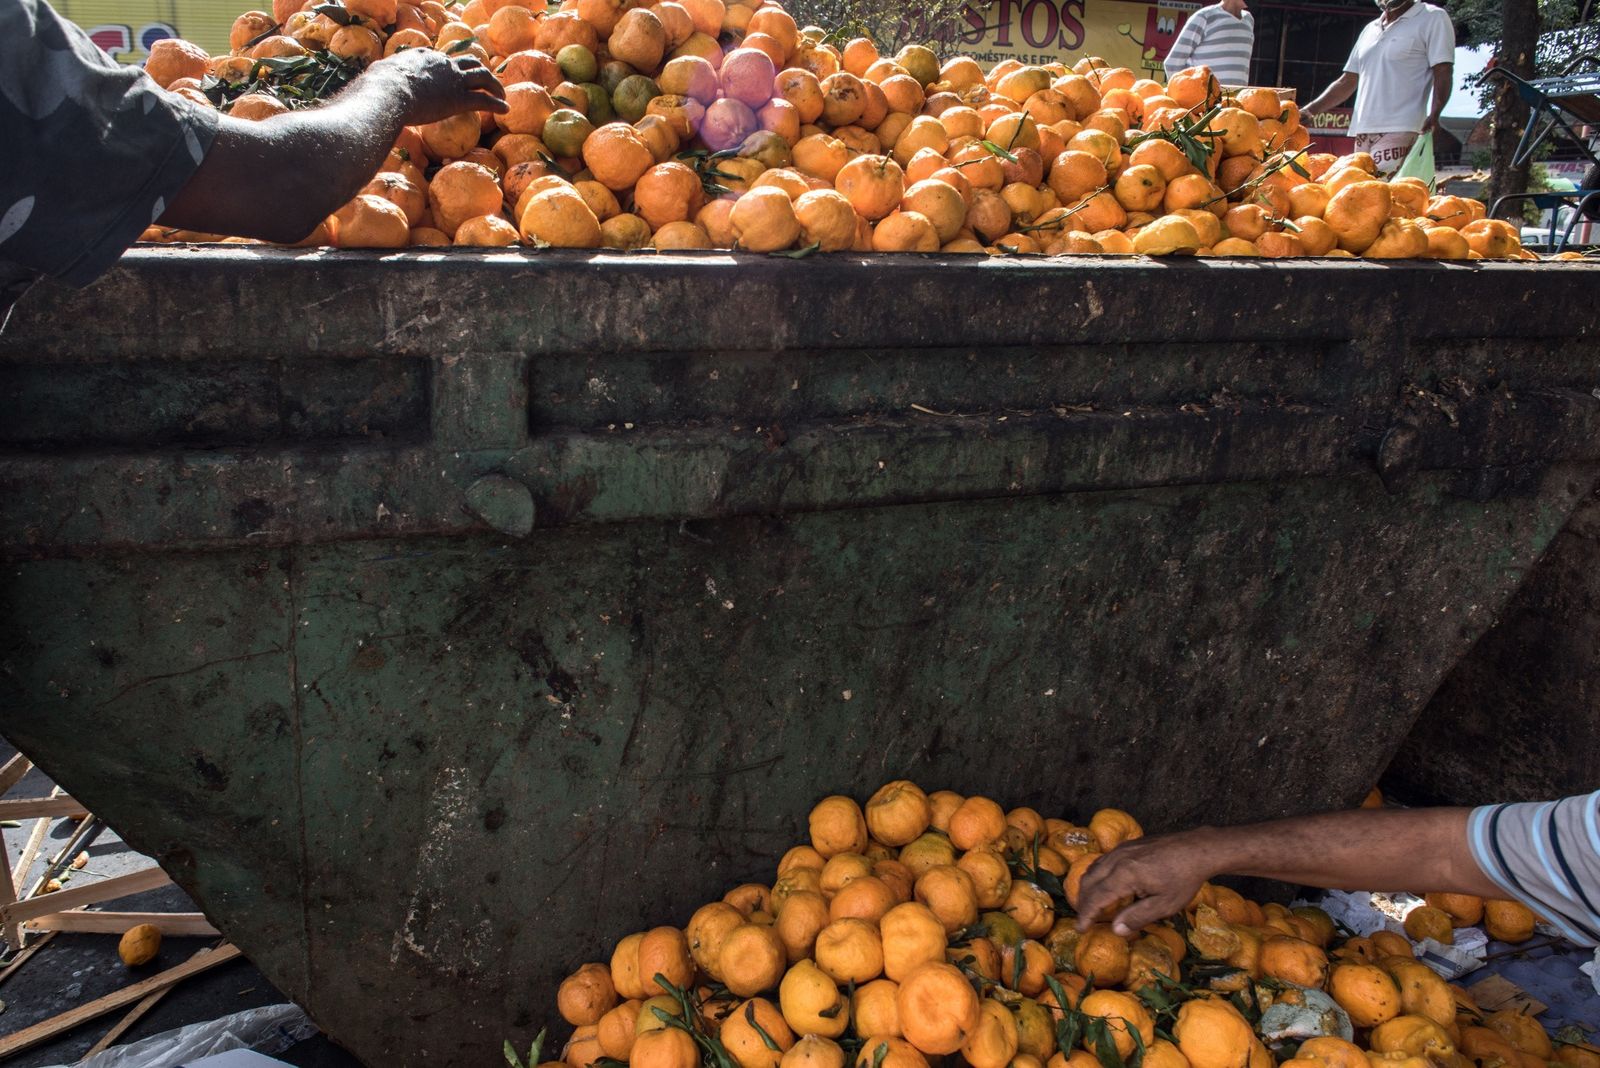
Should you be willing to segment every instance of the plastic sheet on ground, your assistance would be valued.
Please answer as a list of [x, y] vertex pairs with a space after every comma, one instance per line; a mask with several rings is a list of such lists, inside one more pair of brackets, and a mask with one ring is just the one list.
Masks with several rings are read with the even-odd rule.
[[250, 1050], [265, 1054], [278, 1053], [319, 1033], [302, 1009], [292, 1004], [280, 1004], [246, 1010], [213, 1020], [201, 1022], [158, 1034], [124, 1046], [116, 1046], [76, 1063], [72, 1068], [175, 1068], [204, 1057], [235, 1050]]

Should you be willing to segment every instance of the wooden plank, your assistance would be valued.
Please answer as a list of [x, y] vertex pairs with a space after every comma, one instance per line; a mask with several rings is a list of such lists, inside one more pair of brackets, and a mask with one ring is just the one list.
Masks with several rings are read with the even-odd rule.
[[3, 983], [56, 935], [52, 930], [17, 954], [12, 960], [10, 964], [0, 971], [0, 983]]
[[0, 820], [17, 820], [38, 817], [81, 817], [88, 814], [86, 808], [69, 795], [61, 795], [44, 798], [32, 798], [8, 800], [0, 800]]
[[0, 767], [0, 796], [2, 796], [23, 779], [32, 767], [32, 762], [19, 753]]
[[158, 866], [86, 885], [35, 896], [22, 901], [0, 907], [0, 923], [23, 921], [113, 899], [166, 885], [170, 882], [170, 876]]
[[[5, 862], [6, 853], [3, 829], [0, 832], [0, 910], [16, 902], [18, 898], [16, 889], [9, 866]], [[0, 936], [13, 954], [22, 948], [22, 934], [18, 925], [15, 921], [0, 924]]]
[[[93, 1045], [80, 1059], [86, 1059], [108, 1048], [117, 1041], [173, 988], [172, 984], [153, 991], [142, 999]], [[210, 952], [211, 948], [207, 947], [199, 950], [190, 960], [196, 959]]]
[[[37, 856], [49, 827], [49, 820], [41, 819], [36, 822], [12, 872], [12, 881], [14, 886], [22, 886]], [[52, 796], [61, 794], [60, 787], [55, 787]]]
[[39, 917], [25, 923], [29, 931], [113, 934], [121, 934], [131, 927], [148, 922], [158, 927], [166, 937], [196, 937], [213, 936], [220, 933], [202, 913], [177, 913], [90, 911], [73, 910]]
[[138, 1002], [153, 991], [165, 988], [199, 973], [236, 959], [241, 955], [237, 947], [226, 944], [210, 952], [193, 958], [173, 968], [0, 1039], [0, 1059], [11, 1056], [65, 1033], [88, 1021]]

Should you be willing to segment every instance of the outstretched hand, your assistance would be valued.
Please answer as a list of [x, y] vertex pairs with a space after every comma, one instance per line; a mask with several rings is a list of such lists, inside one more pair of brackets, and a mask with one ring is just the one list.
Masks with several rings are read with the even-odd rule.
[[1110, 919], [1116, 933], [1128, 938], [1148, 924], [1183, 911], [1206, 880], [1217, 873], [1215, 849], [1206, 842], [1203, 830], [1126, 841], [1090, 865], [1082, 879], [1078, 901], [1079, 929]]
[[504, 113], [508, 110], [504, 88], [495, 76], [473, 56], [448, 56], [432, 49], [413, 48], [401, 51], [372, 65], [368, 73], [394, 77], [404, 82], [407, 92], [405, 125], [418, 125], [437, 121], [470, 110]]

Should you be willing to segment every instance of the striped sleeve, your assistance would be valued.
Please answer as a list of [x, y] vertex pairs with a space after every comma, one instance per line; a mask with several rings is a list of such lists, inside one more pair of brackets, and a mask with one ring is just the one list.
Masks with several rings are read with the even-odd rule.
[[1169, 79], [1190, 66], [1192, 57], [1200, 37], [1200, 22], [1192, 15], [1184, 24], [1163, 62], [1163, 69]]
[[1469, 820], [1469, 842], [1474, 858], [1486, 875], [1504, 890], [1507, 897], [1526, 904], [1578, 944], [1600, 946], [1600, 791], [1557, 801], [1493, 805], [1474, 809]]

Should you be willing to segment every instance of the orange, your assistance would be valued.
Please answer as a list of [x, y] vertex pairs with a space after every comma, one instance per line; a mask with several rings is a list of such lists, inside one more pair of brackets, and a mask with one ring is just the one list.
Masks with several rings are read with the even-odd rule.
[[1498, 1032], [1487, 1027], [1470, 1025], [1462, 1027], [1458, 1051], [1482, 1064], [1498, 1060], [1510, 1068], [1517, 1066], [1519, 1051]]
[[670, 993], [658, 980], [659, 975], [680, 989], [687, 988], [693, 979], [694, 963], [684, 931], [663, 925], [645, 933], [638, 946], [638, 974], [645, 993], [650, 996]]
[[1332, 968], [1328, 982], [1328, 992], [1350, 1016], [1357, 1027], [1375, 1027], [1399, 1015], [1400, 999], [1398, 988], [1388, 974], [1375, 965], [1348, 963], [1341, 963]]
[[693, 961], [701, 970], [714, 979], [720, 979], [719, 957], [723, 941], [728, 933], [745, 922], [744, 915], [726, 902], [718, 901], [703, 906], [694, 913], [685, 929], [685, 937]]
[[[825, 798], [813, 808], [807, 820], [812, 844], [821, 857], [830, 858], [841, 853], [862, 853], [866, 847], [868, 836], [866, 821], [860, 808], [853, 799], [838, 795]], [[763, 245], [786, 233], [785, 226], [774, 224], [766, 216], [778, 209], [757, 204], [747, 216], [748, 224], [755, 224], [756, 236]], [[756, 251], [770, 251], [790, 245], [798, 234], [798, 223], [794, 223], [793, 230], [788, 239], [765, 248], [746, 245]], [[739, 206], [761, 191], [754, 190], [740, 198], [735, 207], [735, 227], [739, 229]], [[776, 204], [768, 195], [762, 204]], [[790, 197], [780, 193], [787, 208]], [[793, 222], [792, 206], [788, 212], [788, 219]]]
[[1098, 987], [1117, 986], [1127, 978], [1131, 960], [1129, 944], [1126, 939], [1114, 932], [1108, 924], [1096, 924], [1080, 935], [1074, 950], [1074, 970]]
[[1467, 239], [1470, 249], [1485, 258], [1509, 258], [1515, 256], [1520, 249], [1520, 237], [1515, 227], [1501, 219], [1479, 219], [1471, 222], [1462, 228], [1462, 235]]
[[784, 972], [787, 962], [785, 946], [772, 927], [747, 922], [729, 931], [723, 940], [718, 960], [724, 983], [731, 992], [740, 997], [749, 997], [776, 987]]
[[1413, 956], [1413, 948], [1410, 942], [1404, 937], [1391, 931], [1383, 930], [1373, 931], [1369, 938], [1375, 957], [1379, 958], [1393, 956]]
[[389, 200], [373, 194], [358, 194], [334, 213], [332, 230], [335, 246], [343, 248], [401, 248], [410, 243], [411, 229], [404, 210]]
[[779, 1002], [783, 1017], [795, 1034], [818, 1035], [832, 1039], [843, 1034], [850, 1022], [849, 1005], [833, 979], [825, 973], [811, 960], [801, 960], [788, 970], [779, 984]]
[[835, 186], [851, 203], [857, 213], [869, 221], [878, 221], [897, 209], [904, 193], [903, 172], [895, 161], [883, 155], [861, 155], [851, 160], [840, 169], [835, 178]]
[[1454, 1049], [1451, 1039], [1438, 1024], [1422, 1016], [1400, 1015], [1373, 1029], [1368, 1041], [1373, 1052], [1385, 1054], [1403, 1053], [1417, 1056], [1448, 1053]]
[[950, 817], [948, 832], [951, 842], [957, 849], [968, 850], [1000, 838], [1005, 831], [1006, 823], [1004, 810], [990, 798], [975, 796], [966, 798]]
[[[909, 867], [897, 859], [883, 859], [874, 862], [873, 872], [874, 876], [884, 881], [894, 892], [898, 902], [904, 903], [912, 900], [916, 875]], [[863, 226], [869, 225], [851, 210], [851, 217]], [[800, 207], [797, 201], [797, 212]]]
[[1320, 1036], [1303, 1041], [1297, 1054], [1298, 1058], [1308, 1060], [1323, 1068], [1369, 1068], [1365, 1053], [1353, 1043], [1333, 1036]]
[[428, 187], [428, 200], [436, 228], [452, 236], [466, 219], [496, 212], [502, 204], [502, 190], [494, 174], [486, 168], [475, 163], [455, 162], [446, 165], [437, 172]]
[[828, 905], [828, 914], [831, 919], [856, 918], [875, 923], [890, 909], [899, 903], [895, 891], [881, 879], [874, 876], [868, 876], [851, 881], [833, 895]]
[[175, 37], [159, 39], [149, 47], [144, 69], [157, 84], [165, 89], [180, 78], [203, 79], [209, 72], [212, 58], [199, 46]]
[[1498, 1034], [1519, 1051], [1547, 1061], [1553, 1053], [1552, 1042], [1543, 1027], [1531, 1015], [1511, 1009], [1505, 1009], [1490, 1014], [1483, 1019], [1484, 1025]]
[[381, 197], [400, 207], [405, 214], [409, 225], [413, 227], [418, 226], [428, 208], [427, 194], [423, 183], [416, 182], [404, 174], [391, 171], [380, 171], [359, 192]]
[[1328, 958], [1322, 949], [1310, 942], [1296, 937], [1280, 936], [1265, 940], [1261, 945], [1260, 966], [1264, 975], [1299, 985], [1321, 989], [1326, 983], [1329, 966]]
[[884, 963], [884, 948], [878, 927], [867, 921], [854, 918], [846, 918], [831, 922], [819, 932], [814, 949], [815, 960], [823, 972], [838, 982], [863, 983], [882, 975]]
[[941, 790], [928, 795], [930, 804], [930, 825], [933, 830], [947, 833], [951, 816], [960, 806], [965, 799], [954, 791]]
[[959, 1048], [963, 1058], [973, 1068], [1006, 1068], [1018, 1051], [1018, 1028], [1006, 1006], [991, 998], [981, 1001], [977, 1025], [966, 1037]]
[[[773, 927], [785, 949], [786, 958], [791, 964], [812, 954], [817, 936], [834, 918], [829, 903], [820, 892], [803, 890], [790, 895], [777, 915]], [[719, 977], [708, 970], [714, 979]]]
[[903, 169], [912, 157], [925, 148], [931, 148], [940, 153], [946, 152], [950, 145], [949, 136], [940, 120], [930, 116], [920, 115], [912, 118], [893, 139], [890, 155]]
[[[752, 189], [734, 202], [730, 220], [738, 247], [754, 253], [771, 253], [794, 244], [800, 233], [800, 225], [787, 192], [764, 184], [760, 189]], [[867, 849], [867, 821], [861, 819], [861, 809], [849, 798], [829, 798], [830, 802], [850, 804], [850, 812], [837, 805], [831, 810], [820, 832], [814, 818], [811, 840], [821, 854], [848, 849]]]
[[660, 66], [666, 49], [666, 30], [660, 18], [653, 11], [643, 8], [635, 8], [625, 12], [615, 25], [607, 41], [607, 48], [612, 58], [620, 60], [645, 73], [650, 73]]
[[849, 1012], [857, 1034], [885, 1037], [901, 1037], [901, 1030], [896, 999], [899, 984], [891, 979], [877, 979], [855, 989]]
[[[1090, 1017], [1099, 1017], [1108, 1021], [1108, 1027], [1120, 1056], [1129, 1058], [1136, 1049], [1147, 1048], [1154, 1040], [1154, 1022], [1144, 1004], [1134, 995], [1119, 991], [1096, 989], [1083, 998], [1078, 1007], [1079, 1011]], [[1092, 1049], [1085, 1038], [1085, 1049]]]
[[[1029, 939], [1025, 939], [1019, 943], [1005, 946], [1001, 951], [1000, 974], [1003, 984], [1026, 995], [1036, 997], [1047, 989], [1046, 978], [1054, 973], [1055, 967], [1051, 952], [1042, 943]], [[1018, 953], [1022, 957], [1020, 966], [1017, 959]]]
[[1008, 892], [1002, 911], [1019, 925], [1023, 934], [1032, 938], [1041, 938], [1050, 930], [1056, 919], [1053, 902], [1048, 893], [1036, 884], [1022, 879], [1016, 879]]
[[[1384, 222], [1377, 237], [1363, 252], [1364, 257], [1378, 259], [1408, 259], [1425, 257], [1429, 249], [1429, 242], [1422, 228], [1409, 219], [1391, 218]], [[1415, 921], [1420, 930], [1424, 924], [1428, 930], [1440, 932], [1431, 936], [1447, 944], [1452, 941], [1450, 916], [1442, 910], [1425, 906], [1414, 911], [1425, 913]], [[1414, 922], [1408, 916], [1408, 923]]]
[[1396, 984], [1400, 994], [1402, 1013], [1427, 1018], [1447, 1029], [1454, 1025], [1456, 1015], [1455, 1002], [1447, 984], [1425, 964], [1409, 959], [1392, 958], [1384, 966]]
[[582, 156], [585, 165], [599, 182], [614, 191], [619, 192], [631, 188], [647, 170], [655, 164], [655, 159], [643, 136], [631, 126], [625, 123], [616, 122], [602, 125], [589, 134], [583, 143]]
[[861, 79], [845, 71], [839, 71], [821, 80], [820, 87], [823, 98], [822, 121], [830, 126], [837, 127], [849, 125], [861, 118], [868, 106], [868, 95], [864, 84]]
[[1174, 1043], [1159, 1038], [1149, 1045], [1141, 1062], [1141, 1068], [1191, 1068], [1187, 1059]]
[[900, 850], [898, 860], [916, 877], [933, 867], [954, 862], [956, 857], [955, 849], [947, 837], [940, 833], [931, 831], [923, 834]]
[[978, 917], [978, 905], [975, 885], [970, 875], [961, 867], [954, 865], [941, 865], [929, 869], [917, 878], [914, 889], [915, 899], [927, 906], [940, 920], [948, 934], [953, 934], [975, 923]]
[[758, 883], [746, 883], [732, 889], [724, 895], [723, 900], [737, 909], [747, 917], [757, 912], [768, 912], [772, 910], [770, 888]]
[[718, 1038], [741, 1068], [777, 1068], [785, 1052], [793, 1045], [794, 1035], [781, 1011], [765, 998], [754, 998], [737, 1005], [722, 1023]]
[[961, 972], [953, 966], [942, 961], [923, 963], [903, 979], [896, 994], [898, 1016], [907, 1041], [924, 1054], [945, 1055], [958, 1051], [978, 1026], [980, 1013], [978, 997]]
[[846, 1054], [842, 1047], [831, 1039], [820, 1034], [805, 1034], [785, 1053], [779, 1068], [845, 1068]]
[[603, 1015], [597, 1025], [596, 1037], [602, 1054], [613, 1059], [627, 1060], [637, 1035], [637, 1019], [643, 1003], [633, 998], [619, 1003]]
[[[629, 1053], [629, 1068], [695, 1068], [699, 1063], [699, 1049], [694, 1040], [686, 1031], [675, 1028], [661, 1028], [637, 1035]], [[574, 1063], [569, 1052], [568, 1064]]]
[[1258, 1041], [1250, 1025], [1232, 1004], [1219, 998], [1186, 1001], [1179, 1010], [1172, 1031], [1179, 1050], [1194, 1068], [1250, 1068], [1253, 1050]]
[[500, 215], [485, 215], [470, 218], [457, 227], [453, 244], [460, 246], [483, 247], [506, 247], [520, 243], [521, 237], [519, 230]]
[[943, 923], [927, 906], [917, 902], [909, 902], [892, 908], [879, 922], [884, 975], [898, 982], [924, 963], [944, 960], [946, 935]]
[[977, 907], [983, 909], [996, 909], [1002, 907], [1011, 887], [1012, 879], [1009, 867], [1000, 856], [990, 851], [979, 849], [966, 852], [957, 862], [958, 867], [967, 873], [973, 884]]
[[[837, 854], [829, 858], [820, 875], [820, 888], [825, 897], [831, 897], [854, 880], [871, 876], [874, 862], [862, 853], [847, 852]], [[792, 190], [784, 189], [791, 197], [797, 194]]]
[[[1417, 942], [1430, 938], [1445, 944], [1453, 944], [1451, 916], [1441, 909], [1425, 905], [1411, 910], [1405, 917], [1404, 926], [1407, 937]], [[1387, 232], [1400, 225], [1397, 220], [1384, 223], [1383, 231]], [[1372, 247], [1378, 247], [1376, 241]]]
[[595, 1024], [616, 1005], [617, 997], [606, 965], [596, 963], [589, 963], [581, 966], [561, 983], [557, 995], [557, 1007], [563, 1019], [575, 1026]]
[[873, 1035], [865, 1039], [854, 1063], [854, 1068], [929, 1068], [929, 1062], [922, 1052], [903, 1038]]
[[1119, 174], [1113, 186], [1113, 194], [1121, 205], [1129, 211], [1153, 211], [1160, 208], [1167, 184], [1158, 169], [1146, 164], [1126, 166]]
[[820, 872], [827, 860], [811, 845], [797, 845], [789, 849], [780, 860], [777, 871], [780, 876], [795, 868], [812, 868]]
[[1484, 913], [1484, 899], [1474, 895], [1450, 893], [1428, 893], [1425, 898], [1427, 905], [1439, 908], [1450, 916], [1453, 927], [1475, 926], [1482, 920]]
[[1492, 939], [1514, 944], [1525, 941], [1532, 936], [1535, 928], [1535, 917], [1533, 912], [1519, 902], [1497, 899], [1489, 899], [1484, 902], [1484, 922], [1486, 931]]
[[[801, 226], [801, 244], [806, 245], [816, 244], [823, 253], [849, 250], [854, 240], [856, 216], [848, 200], [833, 189], [807, 191], [794, 201], [795, 215]], [[868, 818], [870, 824], [871, 814], [869, 809]]]
[[1374, 242], [1387, 218], [1391, 200], [1387, 184], [1379, 181], [1360, 180], [1340, 188], [1329, 201], [1323, 214], [1324, 219], [1339, 237], [1339, 248], [1358, 255]]
[[597, 1028], [593, 1025], [585, 1025], [575, 1029], [563, 1052], [563, 1060], [569, 1068], [587, 1068], [602, 1054], [597, 1035]]
[[690, 220], [704, 203], [704, 194], [699, 176], [687, 165], [674, 161], [654, 165], [640, 176], [633, 192], [635, 210], [656, 230], [670, 222]]
[[1162, 977], [1175, 981], [1179, 979], [1178, 958], [1163, 939], [1151, 937], [1144, 937], [1135, 941], [1130, 948], [1130, 961], [1128, 975], [1123, 984], [1125, 989], [1137, 992], [1149, 987], [1160, 987]]
[[1200, 233], [1190, 221], [1181, 216], [1163, 216], [1142, 226], [1133, 238], [1133, 251], [1144, 256], [1170, 256], [1175, 253], [1191, 253], [1200, 247]]

